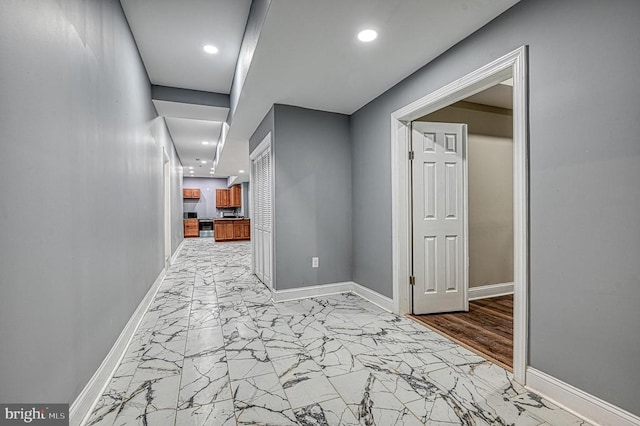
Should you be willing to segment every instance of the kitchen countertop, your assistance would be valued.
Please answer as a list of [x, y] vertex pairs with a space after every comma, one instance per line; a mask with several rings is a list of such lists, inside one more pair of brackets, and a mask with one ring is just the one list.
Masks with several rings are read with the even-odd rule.
[[249, 218], [242, 217], [239, 217], [235, 218], [215, 218], [216, 221], [222, 220], [220, 221], [235, 220], [248, 220]]

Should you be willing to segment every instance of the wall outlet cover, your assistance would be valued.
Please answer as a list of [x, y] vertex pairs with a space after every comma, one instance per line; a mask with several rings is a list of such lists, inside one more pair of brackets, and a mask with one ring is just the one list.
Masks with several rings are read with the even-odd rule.
[[318, 268], [319, 266], [319, 258], [317, 257], [312, 257], [312, 268]]

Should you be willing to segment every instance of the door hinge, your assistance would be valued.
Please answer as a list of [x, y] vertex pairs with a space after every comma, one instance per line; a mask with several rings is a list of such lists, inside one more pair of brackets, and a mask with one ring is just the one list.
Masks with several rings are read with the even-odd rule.
[[415, 286], [415, 276], [410, 276], [409, 279], [409, 284], [413, 286], [414, 284]]
[[414, 151], [409, 151], [409, 160], [414, 160]]

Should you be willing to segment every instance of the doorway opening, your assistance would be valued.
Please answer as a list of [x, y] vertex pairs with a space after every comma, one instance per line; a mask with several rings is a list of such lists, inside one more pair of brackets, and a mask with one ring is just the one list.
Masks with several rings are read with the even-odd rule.
[[[413, 267], [413, 240], [411, 190], [412, 171], [410, 156], [406, 153], [411, 151], [412, 124], [419, 119], [493, 87], [511, 78], [513, 110], [512, 121], [513, 136], [512, 167], [513, 269], [513, 367], [514, 379], [520, 383], [525, 384], [527, 344], [527, 293], [528, 271], [528, 185], [526, 111], [526, 47], [523, 46], [391, 114], [392, 172], [392, 214], [394, 307], [397, 314], [411, 314], [414, 303], [411, 281], [416, 285]], [[467, 285], [469, 276], [466, 264], [467, 249], [464, 248], [462, 262], [449, 262], [449, 276], [464, 275], [462, 283], [457, 289], [464, 292], [464, 304], [468, 303]], [[452, 234], [444, 233], [445, 241], [450, 236], [456, 237], [448, 240], [451, 259], [460, 247], [466, 244], [466, 230], [460, 227]], [[467, 216], [466, 206], [458, 206], [457, 214]], [[448, 138], [449, 144], [462, 139]], [[449, 196], [451, 200], [459, 198], [450, 196], [456, 192], [450, 192]], [[451, 172], [451, 176], [461, 176]]]
[[[412, 123], [412, 149], [416, 158], [412, 161], [413, 241], [413, 273], [416, 283], [412, 288], [412, 318], [443, 334], [491, 361], [511, 370], [513, 366], [513, 115], [512, 78], [418, 119]], [[435, 181], [442, 180], [442, 187], [426, 188], [435, 182], [425, 181], [421, 168], [425, 165], [436, 166]], [[431, 206], [431, 212], [424, 212], [423, 194], [431, 195], [438, 211]], [[440, 295], [433, 281], [440, 269], [444, 276]], [[458, 143], [454, 144], [455, 130], [461, 126], [464, 131]], [[457, 243], [456, 238], [465, 242], [456, 244], [456, 257], [451, 257], [450, 243]], [[440, 136], [436, 130], [443, 127], [451, 132], [445, 134], [448, 140]], [[432, 244], [421, 245], [422, 236], [425, 232]], [[459, 168], [459, 177], [451, 172], [458, 163], [464, 166]], [[433, 136], [434, 141], [424, 145], [425, 135]], [[455, 232], [455, 220], [459, 222], [460, 233]], [[442, 157], [443, 164], [432, 161]], [[459, 200], [451, 199], [451, 194], [457, 195]], [[424, 253], [425, 249], [432, 248], [432, 253]], [[424, 270], [430, 273], [425, 277], [421, 276]], [[420, 151], [429, 148], [426, 154]]]

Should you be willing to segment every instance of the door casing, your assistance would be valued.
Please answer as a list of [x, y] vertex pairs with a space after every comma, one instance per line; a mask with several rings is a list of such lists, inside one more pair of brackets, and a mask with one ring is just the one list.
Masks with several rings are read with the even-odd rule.
[[411, 311], [411, 293], [409, 282], [411, 262], [410, 239], [410, 180], [409, 153], [412, 121], [480, 92], [509, 78], [513, 77], [513, 163], [514, 241], [514, 352], [513, 366], [514, 379], [524, 385], [527, 361], [528, 309], [528, 182], [527, 95], [527, 46], [521, 47], [419, 99], [391, 113], [392, 226], [393, 301], [395, 313], [403, 315]]

